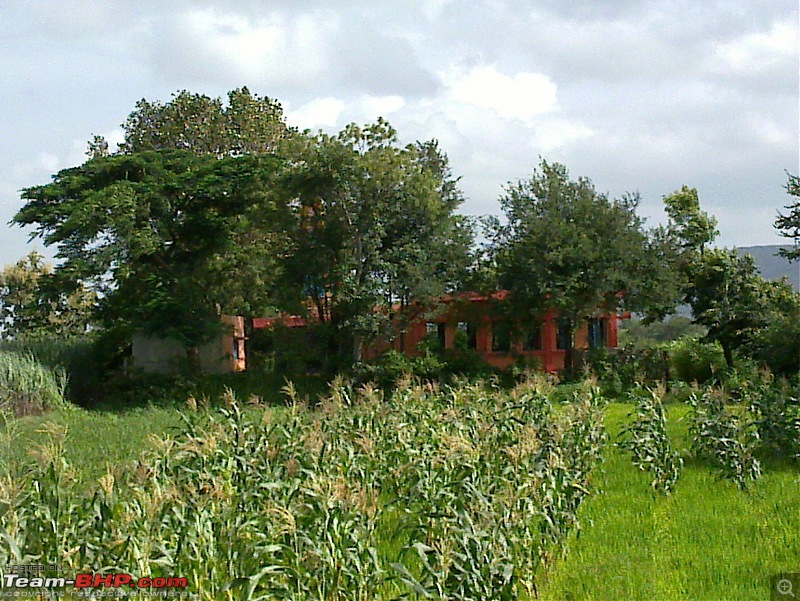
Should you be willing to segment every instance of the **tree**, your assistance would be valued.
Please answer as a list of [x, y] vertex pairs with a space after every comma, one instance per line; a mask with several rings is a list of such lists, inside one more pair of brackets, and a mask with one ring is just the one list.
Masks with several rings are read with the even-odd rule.
[[63, 290], [54, 285], [51, 266], [44, 261], [41, 255], [33, 251], [15, 264], [4, 267], [0, 273], [0, 338], [17, 338], [21, 336], [58, 335], [69, 335], [85, 333], [91, 320], [91, 312], [96, 299], [92, 293], [81, 285]]
[[741, 349], [762, 360], [775, 364], [765, 346], [765, 333], [782, 315], [797, 314], [797, 302], [791, 289], [783, 282], [765, 281], [758, 271], [751, 256], [738, 254], [735, 250], [708, 248], [717, 235], [716, 220], [701, 210], [697, 190], [685, 187], [664, 198], [669, 220], [667, 231], [673, 250], [672, 257], [675, 273], [681, 277], [683, 301], [691, 306], [694, 322], [707, 328], [706, 340], [719, 342], [723, 350], [727, 366], [733, 368], [735, 352]]
[[[169, 103], [140, 100], [124, 124], [125, 139], [119, 150], [123, 155], [152, 150], [188, 150], [197, 155], [209, 155], [219, 157], [249, 154], [274, 154], [282, 140], [293, 133], [286, 125], [281, 105], [276, 100], [251, 94], [247, 87], [229, 92], [227, 105], [220, 99], [180, 90]], [[102, 147], [102, 138], [95, 137], [94, 145]]]
[[412, 302], [430, 301], [454, 285], [468, 260], [471, 233], [467, 223], [453, 213], [462, 200], [444, 155], [434, 142], [399, 148], [395, 130], [381, 118], [376, 123], [362, 128], [352, 124], [336, 136], [307, 134], [287, 173], [282, 187], [293, 216], [287, 231], [290, 245], [282, 271], [282, 291], [293, 296], [282, 303], [300, 312], [310, 299], [317, 319], [334, 327], [340, 340], [349, 339], [352, 360], [359, 361], [364, 340], [382, 333], [389, 333], [395, 306], [406, 307]]
[[[780, 254], [786, 257], [791, 261], [795, 261], [800, 259], [800, 224], [800, 200], [798, 200], [784, 207], [790, 212], [784, 215], [779, 212], [778, 217], [775, 222], [775, 228], [779, 230], [782, 236], [791, 239], [795, 242], [795, 248], [790, 250], [786, 249], [781, 249]], [[800, 178], [794, 175], [788, 174], [789, 181], [786, 186], [787, 191], [789, 195], [800, 199]]]
[[[126, 137], [117, 154], [133, 154], [150, 151], [187, 150], [196, 155], [221, 158], [254, 155], [282, 156], [288, 152], [285, 148], [293, 145], [297, 132], [286, 125], [282, 107], [276, 100], [256, 95], [245, 87], [228, 92], [226, 104], [222, 99], [180, 90], [168, 103], [141, 99], [123, 126]], [[223, 312], [248, 316], [262, 315], [273, 309], [275, 293], [274, 286], [283, 242], [274, 210], [264, 210], [257, 202], [229, 221], [233, 243], [226, 246], [224, 253], [218, 253], [209, 260], [205, 285], [216, 287], [220, 294], [220, 308]], [[103, 139], [96, 137], [91, 146], [102, 148]]]
[[152, 151], [96, 157], [80, 166], [60, 171], [49, 184], [23, 190], [22, 196], [27, 202], [12, 221], [19, 225], [34, 226], [46, 245], [58, 245], [58, 257], [63, 260], [54, 271], [55, 280], [72, 285], [87, 284], [98, 293], [97, 314], [104, 326], [122, 325], [178, 340], [185, 346], [189, 365], [196, 367], [196, 349], [219, 329], [218, 305], [225, 303], [225, 288], [204, 285], [215, 272], [215, 260], [230, 249], [234, 242], [232, 223], [254, 205], [267, 212], [266, 181], [277, 169], [275, 160], [268, 157], [226, 157], [198, 156], [187, 150]]
[[705, 252], [692, 267], [693, 281], [688, 290], [687, 299], [691, 305], [695, 323], [705, 326], [708, 330], [706, 338], [711, 341], [718, 341], [722, 347], [728, 368], [734, 367], [734, 352], [748, 344], [761, 330], [769, 325], [774, 316], [779, 315], [792, 304], [792, 292], [784, 282], [773, 282], [764, 280], [759, 273], [751, 255], [740, 256], [734, 249], [712, 249]]
[[635, 212], [639, 198], [630, 195], [613, 200], [597, 192], [589, 178], [570, 179], [566, 166], [542, 160], [529, 179], [509, 185], [500, 201], [508, 223], [500, 226], [495, 236], [495, 250], [501, 286], [509, 290], [511, 301], [518, 309], [534, 318], [549, 309], [555, 310], [561, 323], [566, 329], [566, 368], [573, 366], [574, 331], [580, 324], [599, 312], [611, 312], [623, 307], [634, 310], [645, 299], [648, 288], [647, 277], [651, 260], [647, 253], [647, 237]]

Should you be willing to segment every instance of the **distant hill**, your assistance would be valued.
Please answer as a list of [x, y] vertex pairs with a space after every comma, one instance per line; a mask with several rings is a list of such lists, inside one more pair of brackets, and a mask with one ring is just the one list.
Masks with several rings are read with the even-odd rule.
[[789, 263], [783, 256], [776, 256], [778, 252], [781, 248], [791, 248], [788, 246], [770, 245], [768, 246], [762, 246], [740, 247], [735, 250], [741, 254], [748, 254], [752, 255], [760, 272], [765, 279], [774, 280], [778, 280], [785, 276], [796, 291], [800, 280], [799, 271], [800, 267], [797, 262]]

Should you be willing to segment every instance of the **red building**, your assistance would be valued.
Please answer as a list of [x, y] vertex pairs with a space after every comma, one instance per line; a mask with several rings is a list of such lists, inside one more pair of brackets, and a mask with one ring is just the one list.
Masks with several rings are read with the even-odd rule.
[[[564, 368], [568, 332], [558, 323], [556, 312], [548, 311], [539, 321], [511, 320], [498, 314], [497, 303], [505, 298], [507, 293], [502, 291], [489, 296], [467, 293], [444, 299], [444, 307], [437, 316], [414, 319], [397, 334], [390, 347], [409, 355], [418, 355], [418, 344], [429, 337], [436, 337], [443, 348], [450, 349], [466, 346], [476, 351], [492, 366], [505, 369], [521, 358], [538, 361], [544, 371], [555, 372]], [[574, 348], [579, 350], [593, 348], [613, 348], [617, 346], [618, 321], [621, 317], [615, 314], [602, 314], [591, 319], [574, 331]], [[369, 357], [374, 356], [387, 349], [389, 345], [376, 345], [364, 354]]]
[[[425, 340], [437, 340], [441, 347], [447, 349], [472, 348], [489, 364], [504, 370], [520, 359], [535, 360], [546, 372], [555, 372], [564, 368], [567, 340], [567, 332], [558, 322], [555, 312], [549, 311], [537, 321], [514, 320], [501, 316], [498, 305], [508, 294], [503, 290], [489, 296], [473, 293], [465, 293], [444, 298], [439, 311], [424, 312], [418, 308], [408, 308], [406, 315], [416, 310], [417, 314], [406, 318], [404, 325], [399, 318], [395, 327], [396, 334], [391, 342], [373, 343], [364, 349], [363, 358], [373, 358], [391, 348], [409, 355], [419, 355], [418, 345]], [[618, 321], [621, 317], [615, 314], [599, 314], [574, 331], [574, 348], [578, 350], [593, 348], [615, 348], [617, 344]], [[278, 324], [291, 328], [301, 328], [307, 325], [305, 319], [295, 316], [285, 316], [271, 319], [254, 319], [253, 329], [270, 328]]]

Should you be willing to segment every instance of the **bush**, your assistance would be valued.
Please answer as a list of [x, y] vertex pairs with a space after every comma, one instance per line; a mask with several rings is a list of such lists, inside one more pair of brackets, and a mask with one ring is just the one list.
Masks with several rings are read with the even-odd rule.
[[662, 344], [651, 347], [640, 348], [634, 347], [627, 347], [619, 349], [594, 349], [586, 354], [586, 367], [597, 379], [605, 395], [612, 397], [621, 397], [632, 388], [640, 384], [656, 384], [669, 379], [669, 365], [667, 352]]
[[795, 457], [800, 455], [800, 405], [796, 392], [791, 390], [785, 380], [780, 380], [776, 383], [766, 380], [762, 380], [761, 384], [753, 389], [750, 396], [750, 410], [752, 414], [752, 422], [758, 434], [761, 449], [765, 453], [785, 457]]
[[46, 410], [65, 406], [64, 395], [67, 383], [66, 373], [60, 369], [52, 369], [42, 365], [32, 355], [0, 351], [0, 409], [10, 412], [17, 416], [41, 413]]
[[717, 343], [709, 343], [696, 338], [686, 338], [671, 343], [669, 347], [669, 358], [670, 366], [673, 377], [687, 383], [697, 382], [701, 384], [716, 380], [726, 369], [726, 363], [721, 346]]

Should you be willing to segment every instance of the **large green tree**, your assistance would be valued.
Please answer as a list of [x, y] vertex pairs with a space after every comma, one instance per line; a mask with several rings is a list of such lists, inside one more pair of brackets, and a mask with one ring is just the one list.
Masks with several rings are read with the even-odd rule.
[[98, 295], [98, 317], [105, 326], [121, 325], [176, 339], [184, 344], [190, 366], [196, 365], [196, 348], [217, 331], [219, 306], [225, 302], [225, 287], [208, 285], [217, 272], [215, 261], [229, 251], [235, 243], [233, 224], [255, 204], [268, 212], [269, 203], [265, 201], [268, 179], [278, 170], [274, 159], [263, 156], [229, 157], [199, 156], [188, 150], [155, 150], [96, 157], [80, 166], [60, 171], [49, 184], [25, 189], [22, 194], [27, 203], [14, 218], [16, 225], [33, 226], [46, 245], [57, 245], [59, 262], [53, 276], [65, 285], [88, 284]]
[[394, 309], [437, 298], [445, 291], [456, 286], [468, 261], [472, 234], [467, 222], [454, 214], [462, 199], [443, 152], [432, 142], [400, 147], [395, 130], [383, 119], [365, 127], [350, 125], [336, 136], [307, 134], [292, 160], [282, 187], [293, 216], [287, 234], [291, 242], [282, 271], [282, 290], [294, 299], [284, 299], [284, 305], [301, 311], [310, 298], [316, 318], [332, 325], [341, 340], [349, 340], [351, 357], [358, 361], [364, 340], [379, 334], [390, 334]]
[[536, 317], [549, 309], [555, 310], [567, 334], [566, 365], [572, 368], [574, 331], [582, 323], [599, 312], [612, 312], [621, 308], [638, 309], [652, 289], [647, 277], [659, 277], [658, 266], [648, 251], [648, 238], [636, 213], [638, 198], [632, 194], [615, 200], [597, 191], [589, 178], [572, 179], [564, 165], [542, 161], [530, 178], [508, 185], [500, 203], [508, 223], [498, 226], [495, 241], [496, 260], [500, 284], [510, 291], [510, 300], [516, 307], [516, 312]]
[[741, 255], [730, 249], [711, 249], [705, 251], [692, 266], [692, 280], [687, 292], [687, 299], [691, 307], [695, 323], [705, 326], [708, 332], [706, 336], [709, 340], [719, 342], [722, 347], [728, 367], [734, 367], [734, 352], [751, 345], [763, 329], [768, 327], [776, 316], [789, 312], [796, 314], [794, 295], [785, 282], [764, 281], [750, 255]]

